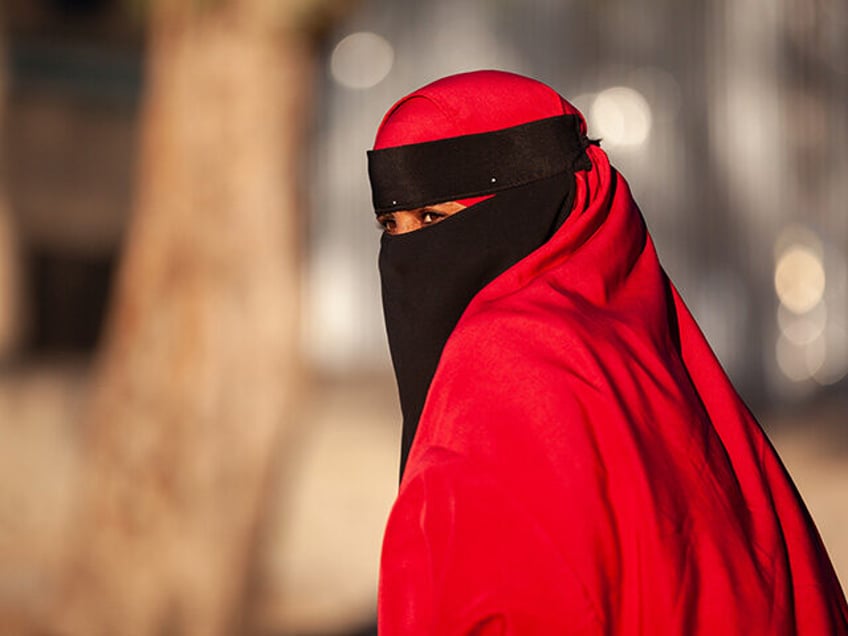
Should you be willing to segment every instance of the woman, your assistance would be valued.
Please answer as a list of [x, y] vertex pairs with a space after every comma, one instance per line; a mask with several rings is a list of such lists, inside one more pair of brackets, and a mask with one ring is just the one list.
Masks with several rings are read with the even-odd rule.
[[583, 116], [552, 89], [534, 80], [503, 72], [485, 71], [447, 77], [415, 91], [390, 108], [379, 129], [368, 163], [377, 218], [384, 228], [380, 258], [385, 318], [404, 419], [401, 486], [384, 537], [378, 618], [382, 634], [848, 634], [848, 607], [811, 518], [775, 452], [730, 383], [677, 292], [662, 269], [640, 213], [623, 178], [610, 165], [604, 152], [586, 139]]

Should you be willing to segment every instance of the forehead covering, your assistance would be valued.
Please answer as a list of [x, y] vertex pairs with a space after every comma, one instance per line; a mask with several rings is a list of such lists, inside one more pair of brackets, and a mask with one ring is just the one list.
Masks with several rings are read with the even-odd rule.
[[588, 164], [573, 166], [586, 145], [584, 120], [578, 111], [548, 86], [535, 80], [500, 71], [480, 71], [447, 77], [427, 85], [397, 102], [386, 114], [378, 130], [373, 150], [369, 152], [369, 168], [374, 206], [377, 213], [413, 208], [450, 200], [470, 205], [495, 192], [543, 179], [576, 168], [589, 168]]
[[533, 79], [502, 71], [476, 71], [442, 78], [415, 91], [397, 102], [385, 115], [378, 130], [374, 145], [375, 150], [403, 145], [432, 141], [456, 136], [489, 132], [559, 115], [576, 115], [580, 122], [580, 132], [585, 133], [585, 122], [578, 110], [547, 85]]

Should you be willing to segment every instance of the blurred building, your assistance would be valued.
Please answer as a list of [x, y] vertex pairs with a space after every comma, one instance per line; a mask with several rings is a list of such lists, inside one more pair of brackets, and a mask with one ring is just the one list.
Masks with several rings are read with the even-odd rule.
[[131, 175], [135, 152], [135, 122], [142, 85], [143, 23], [127, 12], [121, 3], [102, 0], [48, 0], [33, 2], [11, 0], [5, 4], [6, 43], [8, 67], [7, 103], [2, 142], [5, 161], [5, 185], [19, 235], [24, 276], [25, 350], [32, 353], [91, 352], [96, 343], [131, 202]]

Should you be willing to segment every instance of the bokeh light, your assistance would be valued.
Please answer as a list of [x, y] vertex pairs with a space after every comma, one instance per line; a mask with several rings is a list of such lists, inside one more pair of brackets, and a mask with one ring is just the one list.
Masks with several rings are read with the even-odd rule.
[[820, 256], [809, 246], [796, 243], [786, 248], [778, 258], [774, 275], [774, 283], [776, 292], [781, 303], [794, 313], [800, 314], [810, 311], [822, 300], [825, 288], [825, 272]]
[[811, 343], [823, 334], [827, 321], [827, 307], [824, 302], [820, 302], [809, 311], [802, 314], [798, 314], [790, 310], [783, 304], [778, 307], [777, 316], [777, 322], [782, 334], [792, 343], [798, 345], [805, 345]]
[[390, 72], [394, 61], [394, 50], [392, 46], [386, 39], [379, 35], [371, 32], [356, 32], [345, 37], [335, 46], [330, 59], [330, 69], [332, 77], [340, 84], [348, 88], [357, 89], [364, 89], [373, 87], [383, 80]]
[[313, 309], [315, 317], [309, 320], [304, 320], [305, 339], [308, 344], [308, 355], [324, 368], [334, 370], [342, 367], [351, 353], [352, 345], [356, 338], [357, 322], [349, 319], [357, 310], [357, 303], [364, 295], [361, 288], [363, 281], [355, 276], [345, 253], [331, 250], [322, 250], [317, 253], [307, 284], [308, 294], [307, 302]]
[[776, 360], [781, 371], [788, 379], [794, 382], [802, 382], [810, 379], [823, 368], [826, 357], [826, 352], [824, 339], [820, 337], [807, 344], [800, 345], [791, 341], [785, 334], [781, 333], [777, 340], [775, 350]]
[[841, 252], [811, 229], [797, 224], [792, 224], [783, 229], [775, 243], [776, 266], [774, 272], [774, 285], [780, 303], [776, 315], [779, 333], [775, 346], [775, 355], [778, 368], [792, 382], [810, 384], [809, 379], [820, 385], [830, 385], [842, 379], [848, 372], [848, 326], [846, 318], [846, 262]]
[[652, 120], [651, 110], [643, 95], [630, 87], [616, 86], [602, 91], [595, 97], [590, 110], [590, 119], [604, 142], [611, 146], [638, 146], [645, 142], [651, 130]]

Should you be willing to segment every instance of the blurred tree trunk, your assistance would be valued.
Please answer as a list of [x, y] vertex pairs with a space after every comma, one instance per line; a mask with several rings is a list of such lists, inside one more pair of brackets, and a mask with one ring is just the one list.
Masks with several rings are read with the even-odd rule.
[[[6, 156], [0, 156], [0, 362], [6, 360], [18, 344], [20, 322], [19, 253], [14, 223], [10, 211], [5, 186], [6, 173], [5, 168]], [[8, 75], [4, 16], [0, 14], [0, 136], [5, 128], [6, 102]]]
[[143, 106], [135, 209], [95, 379], [84, 456], [86, 475], [79, 536], [66, 576], [58, 632], [83, 636], [173, 634], [208, 636], [239, 633], [251, 553], [287, 413], [294, 399], [298, 302], [297, 193], [305, 118], [310, 99], [311, 53], [307, 36], [298, 27], [299, 11], [310, 3], [288, 3], [275, 0], [159, 0], [152, 2], [146, 100]]

